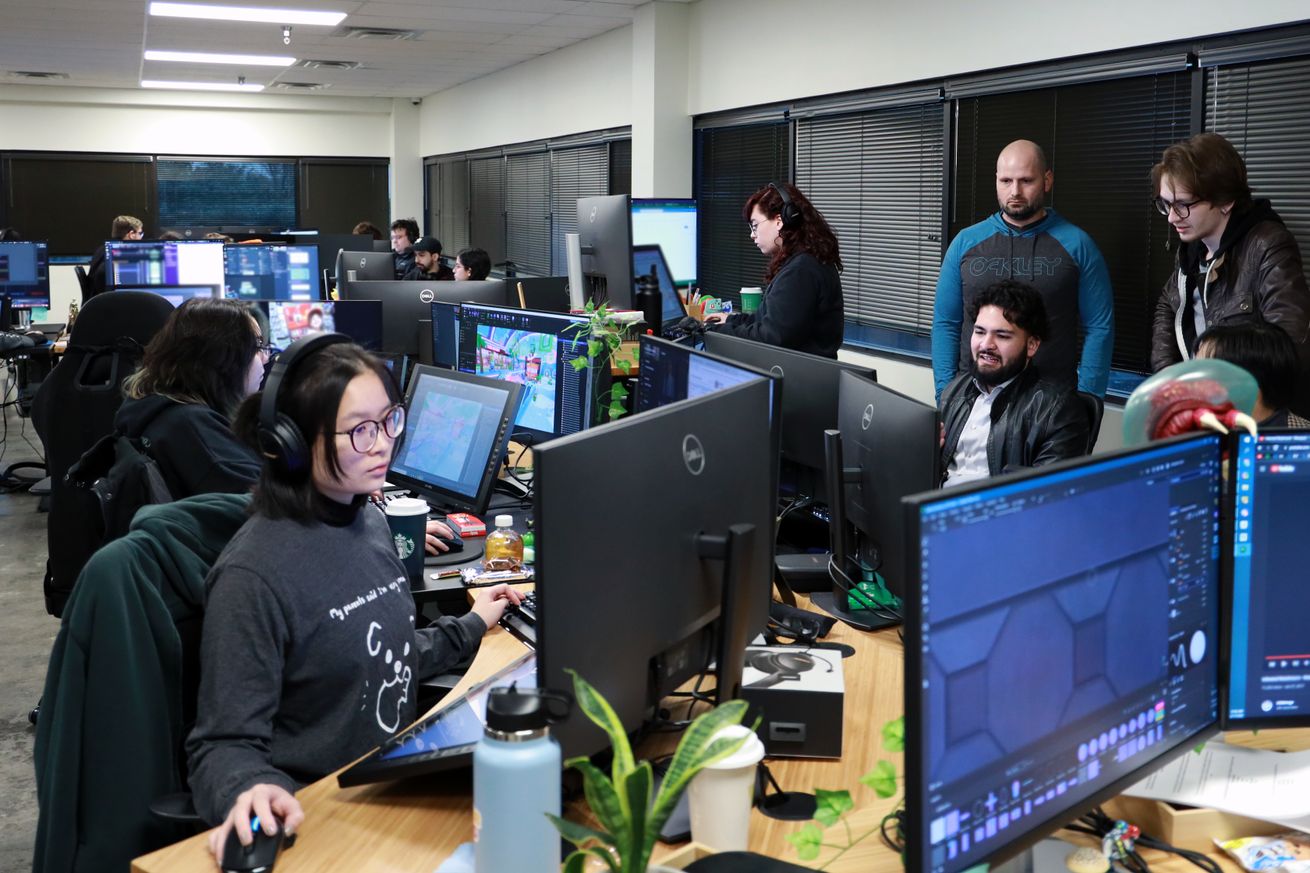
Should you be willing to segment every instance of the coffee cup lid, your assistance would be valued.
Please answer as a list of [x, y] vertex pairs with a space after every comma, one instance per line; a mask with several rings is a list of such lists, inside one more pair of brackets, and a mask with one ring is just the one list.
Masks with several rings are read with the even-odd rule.
[[427, 514], [429, 510], [428, 502], [419, 498], [401, 497], [389, 501], [386, 506], [387, 515], [405, 516]]

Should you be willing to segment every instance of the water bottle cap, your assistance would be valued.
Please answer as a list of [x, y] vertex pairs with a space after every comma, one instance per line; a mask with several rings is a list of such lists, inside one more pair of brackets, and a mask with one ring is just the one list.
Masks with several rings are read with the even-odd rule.
[[512, 527], [513, 521], [512, 515], [506, 514], [502, 514], [495, 517], [495, 527], [503, 527], [507, 528]]
[[515, 686], [493, 688], [488, 695], [486, 710], [486, 725], [489, 730], [507, 733], [545, 729], [551, 720], [544, 699], [533, 689], [520, 690]]

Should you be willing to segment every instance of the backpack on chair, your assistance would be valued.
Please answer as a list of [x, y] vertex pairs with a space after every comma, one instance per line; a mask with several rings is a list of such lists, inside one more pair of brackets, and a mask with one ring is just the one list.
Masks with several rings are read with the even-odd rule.
[[67, 473], [69, 483], [94, 494], [99, 505], [101, 521], [100, 536], [97, 547], [126, 534], [137, 511], [146, 505], [172, 502], [173, 498], [157, 463], [149, 453], [150, 441], [145, 437], [135, 439], [114, 432], [100, 439]]

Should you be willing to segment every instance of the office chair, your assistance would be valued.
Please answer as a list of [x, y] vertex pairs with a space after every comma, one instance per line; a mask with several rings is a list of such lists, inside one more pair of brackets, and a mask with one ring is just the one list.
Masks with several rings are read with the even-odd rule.
[[85, 268], [79, 264], [73, 268], [81, 290], [82, 298], [81, 298], [84, 303], [90, 299], [92, 295], [92, 290], [89, 277]]
[[1099, 396], [1085, 391], [1076, 391], [1077, 396], [1087, 412], [1089, 423], [1089, 434], [1086, 454], [1090, 455], [1094, 451], [1102, 421], [1104, 410], [1104, 400]]
[[174, 310], [168, 301], [154, 293], [122, 291], [90, 299], [75, 322], [64, 357], [43, 381], [33, 401], [32, 418], [45, 450], [48, 473], [52, 479], [48, 526], [49, 555], [44, 585], [47, 611], [58, 618], [79, 574], [99, 540], [94, 534], [101, 514], [95, 496], [65, 481], [68, 469], [102, 437], [112, 432], [114, 418], [122, 401], [121, 382], [139, 366], [146, 346]]
[[84, 869], [127, 870], [131, 859], [192, 834], [195, 826], [159, 817], [151, 808], [157, 800], [187, 787], [185, 739], [195, 721], [205, 578], [223, 548], [247, 518], [249, 495], [207, 494], [141, 509], [128, 533], [93, 554], [68, 600], [50, 658], [34, 749], [39, 814], [33, 869], [37, 873], [67, 873]]

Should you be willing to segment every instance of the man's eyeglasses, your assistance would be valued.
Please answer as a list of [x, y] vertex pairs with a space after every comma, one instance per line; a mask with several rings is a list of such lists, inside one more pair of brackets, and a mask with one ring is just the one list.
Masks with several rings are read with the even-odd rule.
[[1158, 197], [1153, 200], [1156, 210], [1163, 216], [1168, 217], [1171, 209], [1180, 219], [1187, 219], [1192, 208], [1203, 201], [1199, 200], [1185, 201], [1169, 201], [1162, 198]]
[[403, 433], [405, 422], [405, 409], [401, 406], [394, 406], [384, 414], [382, 420], [364, 420], [348, 431], [334, 433], [338, 435], [348, 435], [355, 451], [362, 454], [371, 451], [377, 442], [379, 431], [385, 432], [388, 437], [394, 440]]

